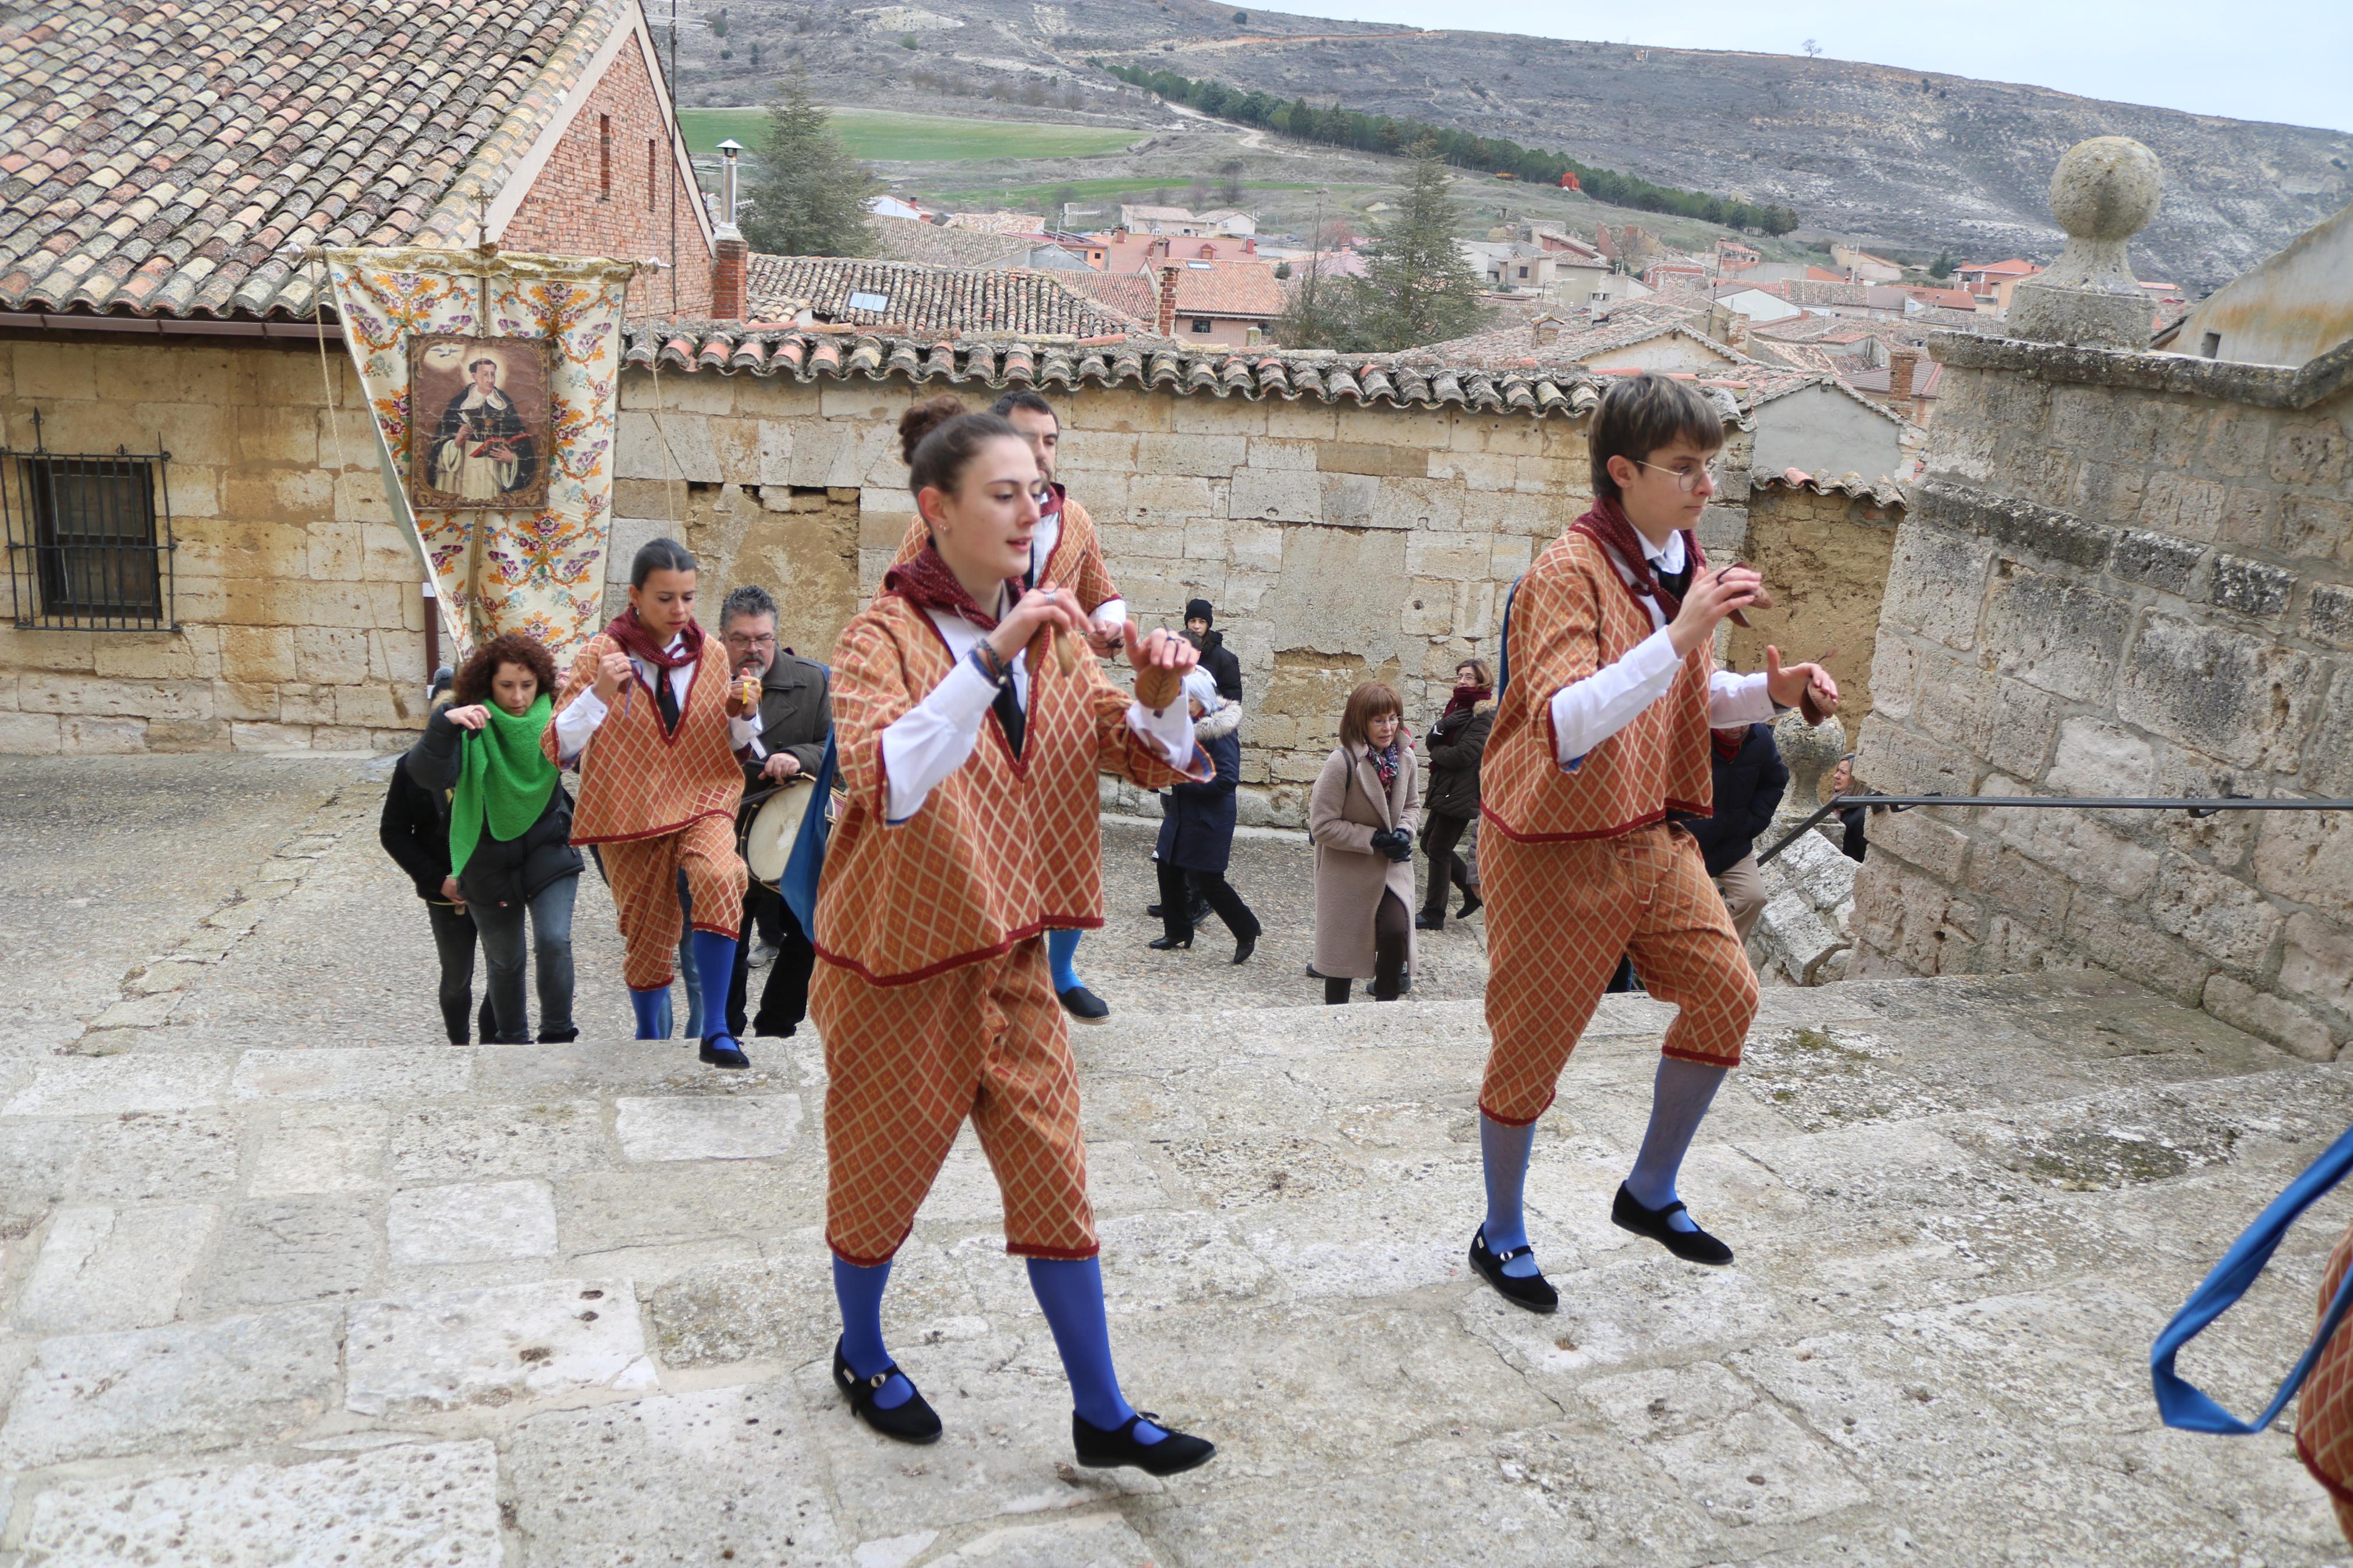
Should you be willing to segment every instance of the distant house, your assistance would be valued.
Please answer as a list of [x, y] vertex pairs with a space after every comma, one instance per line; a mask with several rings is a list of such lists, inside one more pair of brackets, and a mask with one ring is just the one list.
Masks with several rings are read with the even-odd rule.
[[1159, 235], [1195, 237], [1218, 232], [1216, 225], [1185, 208], [1172, 206], [1123, 204], [1118, 210], [1118, 226], [1134, 234]]
[[1755, 398], [1755, 464], [1761, 472], [1787, 469], [1906, 482], [1922, 434], [1882, 401], [1862, 395], [1837, 378], [1805, 374], [1763, 372], [1749, 377]]
[[749, 261], [747, 320], [800, 327], [838, 325], [898, 332], [1096, 339], [1150, 332], [1150, 318], [1139, 320], [1068, 285], [1065, 274], [1020, 268], [974, 268], [880, 260], [754, 254]]
[[2157, 346], [2201, 357], [2259, 363], [2300, 366], [2353, 339], [2353, 205], [2347, 206], [2198, 303], [2176, 327], [2160, 334]]
[[1255, 237], [1258, 231], [1257, 221], [1253, 216], [1235, 209], [1220, 208], [1197, 215], [1197, 221], [1207, 227], [1209, 232], [1231, 237]]
[[1954, 281], [1972, 295], [1979, 307], [2006, 313], [2016, 284], [2044, 271], [2042, 268], [2019, 258], [1998, 262], [1967, 264], [1955, 269]]
[[1716, 302], [1749, 318], [1752, 323], [1761, 325], [1802, 317], [1806, 312], [1778, 295], [1751, 287], [1728, 287], [1720, 289], [1716, 296]]
[[1904, 271], [1900, 264], [1852, 247], [1833, 243], [1831, 252], [1833, 263], [1845, 269], [1850, 279], [1870, 283], [1894, 283], [1901, 279]]
[[1923, 349], [1908, 345], [1888, 349], [1883, 364], [1876, 367], [1861, 366], [1841, 372], [1845, 384], [1858, 393], [1876, 400], [1910, 423], [1926, 426], [1932, 418], [1934, 400], [1939, 396], [1944, 366], [1927, 358]]
[[1915, 314], [1924, 310], [1941, 309], [1973, 312], [1978, 307], [1977, 298], [1965, 289], [1913, 288], [1901, 290], [1905, 298], [1904, 310], [1908, 315]]
[[930, 216], [923, 206], [892, 195], [885, 194], [870, 198], [867, 204], [868, 211], [877, 216], [903, 220], [924, 220]]
[[1258, 257], [1257, 241], [1249, 236], [1236, 239], [1215, 236], [1155, 235], [1120, 228], [1104, 235], [1086, 237], [1089, 264], [1109, 272], [1133, 272], [1164, 262], [1250, 258]]
[[[1274, 277], [1274, 265], [1261, 260], [1196, 260], [1165, 264], [1159, 268], [1164, 303], [1155, 327], [1162, 333], [1194, 346], [1247, 344], [1253, 328], [1265, 336], [1286, 310], [1290, 296], [1283, 281]], [[1166, 281], [1174, 278], [1173, 291]]]

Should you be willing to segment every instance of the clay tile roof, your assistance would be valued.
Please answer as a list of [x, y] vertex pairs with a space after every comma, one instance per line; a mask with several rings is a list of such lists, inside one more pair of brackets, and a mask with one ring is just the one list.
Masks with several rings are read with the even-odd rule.
[[1655, 297], [1637, 303], [1619, 306], [1599, 322], [1582, 310], [1559, 321], [1559, 332], [1549, 342], [1536, 342], [1535, 321], [1514, 321], [1460, 338], [1401, 352], [1397, 357], [1403, 362], [1433, 358], [1497, 368], [1545, 365], [1575, 366], [1596, 355], [1678, 332], [1699, 341], [1731, 365], [1744, 363], [1744, 356], [1697, 330], [1704, 313], [1664, 303]]
[[607, 37], [633, 14], [627, 0], [475, 0], [462, 7], [415, 0], [36, 0], [0, 26], [0, 309], [179, 317], [309, 317], [313, 306], [310, 271], [283, 247], [448, 243], [472, 235], [471, 191], [499, 191]]
[[1032, 241], [1018, 237], [896, 217], [874, 216], [868, 219], [886, 259], [930, 265], [978, 268], [1026, 265]]
[[1283, 282], [1274, 277], [1274, 265], [1266, 261], [1211, 261], [1205, 264], [1183, 262], [1175, 265], [1176, 276], [1176, 307], [1177, 313], [1273, 319], [1283, 315], [1289, 300]]
[[[799, 331], [728, 323], [638, 323], [627, 331], [627, 363], [677, 371], [789, 376], [804, 384], [823, 378], [904, 379], [999, 388], [1009, 386], [1164, 388], [1181, 394], [1419, 407], [1455, 406], [1482, 412], [1584, 416], [1598, 404], [1600, 382], [1593, 373], [1574, 367], [1520, 372], [1441, 362], [1406, 363], [1401, 357], [1259, 348], [1196, 351], [1167, 340], [1113, 336], [1099, 340], [975, 339]], [[1737, 413], [1737, 404], [1723, 387], [1710, 391]]]
[[754, 254], [749, 262], [748, 313], [755, 321], [787, 321], [806, 308], [820, 321], [897, 331], [976, 335], [1043, 335], [1085, 338], [1149, 328], [1062, 283], [1064, 274], [1008, 268], [974, 268], [865, 259]]
[[1141, 272], [1111, 273], [1090, 271], [1057, 274], [1064, 284], [1093, 300], [1115, 314], [1146, 325], [1157, 322], [1157, 298], [1155, 279]]
[[1778, 488], [1807, 490], [1818, 495], [1843, 495], [1887, 508], [1903, 509], [1908, 500], [1903, 489], [1884, 475], [1869, 481], [1852, 470], [1841, 476], [1811, 475], [1793, 468], [1777, 471], [1759, 470], [1751, 476], [1751, 488]]

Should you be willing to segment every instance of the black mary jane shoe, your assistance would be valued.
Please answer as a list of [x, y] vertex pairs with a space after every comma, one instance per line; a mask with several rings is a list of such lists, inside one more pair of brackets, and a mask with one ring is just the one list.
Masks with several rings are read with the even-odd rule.
[[702, 1041], [699, 1055], [703, 1063], [724, 1069], [747, 1069], [753, 1065], [733, 1037], [723, 1034], [707, 1037]]
[[1468, 1254], [1473, 1268], [1503, 1296], [1514, 1304], [1535, 1313], [1552, 1313], [1559, 1302], [1556, 1290], [1540, 1273], [1524, 1277], [1504, 1273], [1504, 1265], [1523, 1256], [1532, 1255], [1532, 1247], [1523, 1245], [1498, 1255], [1488, 1248], [1482, 1226], [1474, 1233]]
[[1651, 1209], [1634, 1199], [1622, 1183], [1614, 1200], [1611, 1217], [1616, 1226], [1659, 1242], [1680, 1259], [1710, 1266], [1729, 1265], [1735, 1258], [1730, 1247], [1703, 1229], [1685, 1231], [1673, 1228], [1668, 1222], [1678, 1212], [1689, 1213], [1680, 1199], [1660, 1209]]
[[937, 1441], [944, 1430], [939, 1417], [909, 1378], [910, 1398], [890, 1409], [877, 1407], [873, 1401], [892, 1374], [907, 1375], [893, 1363], [870, 1378], [858, 1377], [848, 1365], [838, 1340], [833, 1363], [834, 1381], [849, 1400], [853, 1414], [882, 1436], [908, 1444], [925, 1445]]
[[1193, 939], [1189, 933], [1180, 938], [1165, 935], [1147, 942], [1147, 948], [1155, 951], [1190, 950]]
[[1111, 1010], [1107, 1004], [1083, 984], [1058, 993], [1058, 999], [1067, 1015], [1075, 1022], [1091, 1025], [1107, 1024]]
[[[1215, 1445], [1208, 1440], [1167, 1428], [1154, 1413], [1139, 1411], [1115, 1429], [1097, 1428], [1073, 1412], [1072, 1431], [1078, 1463], [1086, 1468], [1135, 1467], [1154, 1476], [1167, 1476], [1188, 1470], [1207, 1462], [1216, 1452]], [[1134, 1428], [1140, 1421], [1160, 1426], [1166, 1436], [1156, 1443], [1142, 1443], [1134, 1436]]]

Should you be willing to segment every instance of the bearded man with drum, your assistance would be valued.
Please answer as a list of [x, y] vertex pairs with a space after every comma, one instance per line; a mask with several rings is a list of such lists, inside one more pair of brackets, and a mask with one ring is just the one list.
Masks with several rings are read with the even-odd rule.
[[[739, 817], [739, 833], [751, 833], [768, 801], [753, 798], [783, 791], [805, 795], [819, 767], [831, 725], [828, 672], [824, 666], [778, 647], [776, 601], [762, 586], [735, 587], [723, 602], [719, 626], [732, 672], [761, 679], [760, 733], [744, 763], [746, 804]], [[757, 1012], [750, 1020], [751, 1035], [789, 1037], [804, 1016], [816, 952], [789, 906], [755, 864], [745, 898], [744, 926], [737, 947], [728, 1001], [729, 1026], [738, 1039], [744, 1037], [750, 951], [755, 932], [781, 928]]]

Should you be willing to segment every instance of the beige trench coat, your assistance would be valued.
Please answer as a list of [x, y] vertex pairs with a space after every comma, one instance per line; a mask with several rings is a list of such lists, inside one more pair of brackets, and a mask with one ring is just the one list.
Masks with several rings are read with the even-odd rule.
[[[1313, 787], [1308, 805], [1308, 829], [1315, 848], [1315, 969], [1324, 976], [1370, 980], [1376, 972], [1374, 918], [1384, 889], [1394, 891], [1409, 913], [1416, 906], [1415, 878], [1411, 858], [1397, 863], [1370, 849], [1370, 837], [1377, 828], [1400, 827], [1412, 836], [1421, 821], [1418, 757], [1409, 746], [1402, 748], [1397, 777], [1386, 792], [1365, 747], [1343, 747], [1331, 753]], [[1408, 967], [1414, 965], [1414, 938], [1409, 930]]]

